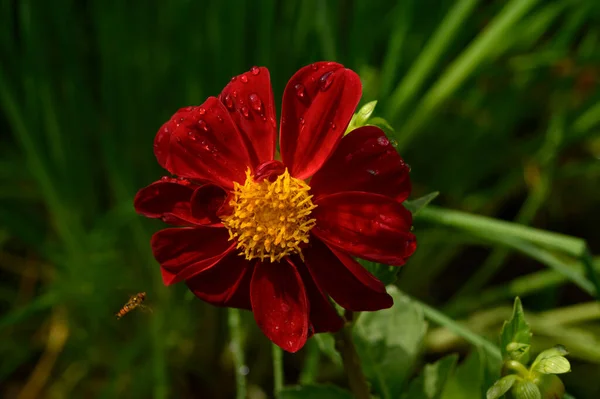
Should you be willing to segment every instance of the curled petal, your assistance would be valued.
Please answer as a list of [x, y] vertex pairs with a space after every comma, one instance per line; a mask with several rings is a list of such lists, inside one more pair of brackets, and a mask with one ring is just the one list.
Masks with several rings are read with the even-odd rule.
[[210, 183], [202, 186], [196, 189], [191, 199], [191, 214], [196, 219], [207, 225], [217, 225], [221, 223], [221, 219], [218, 216], [222, 210], [226, 199], [228, 195], [227, 192], [220, 187]]
[[273, 160], [261, 164], [256, 168], [255, 175], [255, 181], [259, 182], [265, 180], [265, 179], [271, 182], [274, 182], [278, 176], [284, 173], [286, 168], [280, 161]]
[[232, 251], [218, 263], [194, 276], [186, 281], [188, 288], [198, 297], [203, 300], [216, 306], [233, 307], [251, 310], [250, 293], [250, 283], [252, 275], [253, 267], [248, 261], [241, 257], [234, 251]]
[[316, 219], [316, 226], [310, 231], [330, 246], [347, 252], [352, 255], [365, 259], [386, 264], [399, 266], [404, 264], [406, 259], [416, 250], [416, 238], [410, 231], [412, 220], [412, 214], [404, 208], [402, 204], [384, 195], [359, 192], [343, 192], [320, 197], [316, 202], [317, 208], [313, 211], [313, 215]]
[[410, 194], [411, 186], [409, 175], [409, 167], [402, 159], [382, 130], [374, 126], [363, 126], [344, 136], [336, 150], [323, 166], [313, 177], [310, 184], [313, 192], [316, 197], [323, 195], [346, 191], [361, 191], [385, 195], [393, 198], [400, 202], [404, 201]]
[[151, 244], [154, 256], [160, 264], [164, 285], [170, 285], [188, 279], [220, 262], [228, 253], [234, 250], [235, 244], [228, 241], [229, 236], [226, 228], [198, 227], [196, 228], [173, 228], [161, 230], [152, 236]]
[[165, 177], [138, 191], [134, 200], [134, 206], [137, 212], [149, 218], [161, 218], [166, 222], [176, 225], [195, 224], [199, 221], [194, 220], [191, 214], [190, 200], [195, 190], [196, 186], [185, 180]]
[[308, 336], [308, 325], [309, 309], [304, 285], [295, 267], [290, 263], [283, 261], [279, 263], [266, 263], [260, 262], [256, 264], [251, 283], [250, 292], [253, 313], [258, 326], [270, 340], [288, 352], [296, 352], [304, 346]]
[[361, 97], [362, 87], [357, 74], [339, 64], [331, 62], [320, 62], [302, 68], [291, 78], [285, 89], [283, 98], [280, 137], [281, 154], [283, 162], [295, 178], [305, 179], [313, 175], [323, 164], [334, 150], [345, 130]]
[[304, 251], [307, 267], [319, 287], [333, 298], [339, 305], [348, 310], [355, 311], [373, 311], [391, 307], [393, 303], [392, 297], [386, 292], [385, 287], [381, 282], [366, 270], [351, 257], [341, 251], [333, 250], [317, 239], [312, 239], [310, 247]]
[[269, 72], [267, 68], [261, 67], [254, 67], [249, 71], [236, 77], [225, 87], [218, 98], [225, 106], [244, 137], [252, 162], [252, 167], [256, 167], [260, 163], [274, 159], [276, 139], [276, 131], [275, 110]]
[[309, 272], [306, 265], [297, 256], [293, 261], [303, 281], [309, 302], [310, 314], [309, 318], [313, 333], [328, 332], [335, 332], [340, 330], [343, 326], [344, 322], [321, 289], [315, 282], [312, 276]]
[[246, 144], [224, 105], [216, 97], [211, 97], [201, 106], [184, 108], [175, 113], [171, 119], [163, 125], [155, 137], [154, 146], [154, 151], [160, 165], [175, 175], [201, 181], [211, 182], [225, 188], [233, 188], [233, 182], [243, 182], [245, 178], [245, 173], [251, 163]]

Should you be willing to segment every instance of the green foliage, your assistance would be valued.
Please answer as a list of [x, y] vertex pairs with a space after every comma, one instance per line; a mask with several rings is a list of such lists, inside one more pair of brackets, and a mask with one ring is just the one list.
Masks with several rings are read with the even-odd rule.
[[410, 384], [403, 398], [428, 399], [436, 399], [440, 398], [445, 387], [448, 379], [454, 370], [458, 357], [457, 355], [450, 355], [433, 364], [429, 364], [425, 366], [421, 374], [414, 380]]
[[529, 360], [529, 353], [531, 338], [531, 330], [525, 319], [523, 308], [520, 300], [517, 296], [514, 303], [513, 313], [511, 319], [504, 323], [500, 336], [500, 346], [504, 360], [515, 360], [527, 364]]
[[559, 345], [544, 351], [539, 354], [531, 366], [531, 370], [544, 374], [560, 374], [572, 371], [571, 370], [569, 361], [564, 357], [569, 354], [566, 349], [561, 345]]
[[[591, 182], [599, 181], [600, 93], [597, 86], [600, 7], [597, 1], [475, 0], [272, 1], [268, 0], [136, 2], [93, 0], [18, 1], [0, 0], [0, 317], [0, 397], [105, 398], [234, 397], [237, 385], [246, 380], [247, 393], [259, 397], [272, 391], [269, 343], [256, 327], [252, 315], [242, 310], [236, 335], [227, 332], [227, 312], [201, 303], [181, 285], [164, 287], [148, 241], [163, 223], [142, 219], [131, 207], [136, 191], [164, 175], [152, 154], [152, 141], [158, 128], [180, 107], [203, 102], [208, 96], [217, 95], [231, 77], [257, 64], [269, 67], [279, 116], [283, 89], [297, 68], [318, 60], [335, 60], [360, 73], [364, 96], [354, 121], [382, 127], [412, 169], [414, 225], [419, 249], [401, 269], [365, 261], [364, 265], [386, 283], [395, 282], [403, 293], [392, 310], [357, 315], [356, 337], [371, 384], [381, 397], [385, 389], [404, 392], [426, 353], [431, 362], [451, 352], [472, 353], [450, 376], [442, 397], [477, 396], [475, 386], [489, 387], [499, 376], [500, 350], [512, 358], [562, 342], [590, 375], [600, 374], [600, 334], [596, 300], [600, 294], [600, 261], [589, 253], [587, 242], [598, 242], [595, 216], [600, 193]], [[515, 295], [531, 303], [528, 322], [535, 336], [531, 342], [513, 337], [499, 348], [490, 342]], [[312, 379], [346, 384], [332, 335], [313, 337], [321, 351]], [[552, 372], [567, 370], [566, 358], [554, 354], [535, 363], [533, 380], [544, 398], [565, 388]], [[579, 398], [600, 396], [585, 373], [562, 374], [567, 390]], [[113, 316], [131, 294], [146, 290], [152, 315], [134, 311], [118, 322]], [[288, 384], [302, 365], [303, 353], [284, 357]], [[438, 328], [425, 338], [423, 316]], [[439, 192], [435, 205], [420, 207], [432, 192]], [[232, 336], [247, 357], [231, 353]], [[240, 373], [240, 361], [250, 372]]]
[[303, 399], [307, 398], [316, 399], [352, 399], [355, 397], [348, 391], [344, 390], [332, 385], [303, 385], [305, 386], [286, 387], [278, 394], [278, 399]]
[[433, 192], [413, 200], [408, 200], [404, 202], [404, 206], [414, 215], [418, 213], [421, 209], [425, 207], [436, 198], [439, 194], [439, 192]]
[[480, 350], [473, 350], [463, 362], [459, 364], [454, 373], [449, 379], [443, 392], [442, 399], [451, 399], [474, 398], [481, 397], [484, 392], [488, 389], [485, 385], [485, 377], [486, 369], [485, 358], [484, 352]]
[[394, 286], [387, 286], [388, 292], [394, 299], [394, 306], [390, 309], [362, 314], [354, 328], [357, 351], [361, 359], [364, 372], [371, 382], [375, 391], [383, 398], [396, 398], [401, 394], [416, 363], [427, 328], [422, 310]]
[[512, 374], [503, 377], [494, 383], [494, 385], [487, 391], [486, 398], [489, 399], [496, 399], [500, 398], [511, 389], [519, 377], [516, 375]]

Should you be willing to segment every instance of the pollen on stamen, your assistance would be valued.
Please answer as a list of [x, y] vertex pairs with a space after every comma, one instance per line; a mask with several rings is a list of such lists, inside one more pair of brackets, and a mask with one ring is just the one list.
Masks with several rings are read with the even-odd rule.
[[297, 254], [303, 259], [300, 245], [309, 242], [309, 231], [314, 227], [316, 220], [310, 218], [311, 211], [317, 207], [312, 202], [312, 195], [309, 194], [310, 188], [304, 181], [291, 177], [287, 169], [275, 181], [271, 182], [266, 179], [260, 182], [256, 182], [249, 169], [246, 173], [246, 179], [243, 185], [234, 182], [233, 196], [229, 204], [233, 210], [231, 214], [222, 218], [223, 225], [228, 228], [230, 240], [238, 240], [236, 248], [240, 250], [240, 254], [249, 260], [253, 259], [268, 260], [272, 262], [278, 262], [286, 256]]

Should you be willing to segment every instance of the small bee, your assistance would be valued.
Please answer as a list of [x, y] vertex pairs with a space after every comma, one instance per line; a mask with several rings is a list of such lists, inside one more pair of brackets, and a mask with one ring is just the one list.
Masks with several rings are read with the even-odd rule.
[[125, 304], [115, 315], [117, 319], [120, 319], [132, 310], [138, 307], [143, 308], [147, 308], [142, 304], [146, 297], [146, 292], [142, 292], [135, 295], [131, 296], [129, 300]]

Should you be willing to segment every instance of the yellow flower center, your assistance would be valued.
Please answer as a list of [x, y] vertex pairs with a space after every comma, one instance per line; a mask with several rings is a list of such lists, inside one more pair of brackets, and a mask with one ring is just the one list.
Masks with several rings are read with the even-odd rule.
[[229, 229], [230, 240], [237, 240], [237, 249], [241, 250], [240, 254], [249, 260], [257, 258], [263, 261], [267, 258], [271, 262], [276, 262], [289, 255], [297, 254], [303, 259], [300, 244], [309, 242], [309, 232], [315, 224], [315, 219], [309, 218], [312, 210], [317, 207], [311, 202], [312, 195], [308, 194], [310, 188], [304, 181], [291, 177], [287, 169], [272, 182], [266, 179], [260, 182], [256, 182], [250, 171], [246, 171], [246, 179], [244, 185], [234, 183], [233, 197], [229, 203], [233, 210], [232, 214], [223, 218], [222, 223]]

